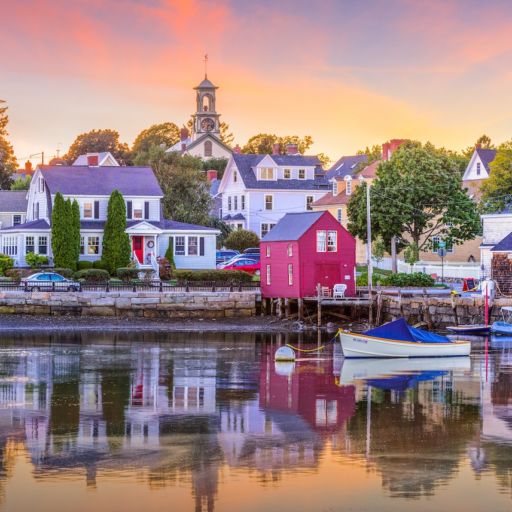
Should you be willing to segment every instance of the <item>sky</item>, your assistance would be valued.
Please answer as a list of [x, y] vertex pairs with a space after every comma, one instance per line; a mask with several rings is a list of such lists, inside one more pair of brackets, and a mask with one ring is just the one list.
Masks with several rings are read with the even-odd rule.
[[512, 113], [512, 2], [508, 0], [363, 0], [248, 0], [0, 0], [1, 21], [0, 98], [8, 102], [10, 139], [21, 165], [28, 155], [44, 151], [47, 156], [65, 152], [78, 133], [101, 128], [118, 129], [122, 141], [131, 144], [138, 133], [152, 124], [171, 121], [183, 126], [195, 109], [194, 87], [204, 78], [204, 54], [208, 54], [208, 78], [217, 85], [217, 109], [233, 131], [237, 143], [243, 145], [251, 135], [262, 133], [311, 135], [315, 142], [309, 153], [325, 153], [333, 159], [394, 138], [411, 138], [458, 150], [473, 144], [480, 134], [487, 133], [496, 143], [511, 139]]

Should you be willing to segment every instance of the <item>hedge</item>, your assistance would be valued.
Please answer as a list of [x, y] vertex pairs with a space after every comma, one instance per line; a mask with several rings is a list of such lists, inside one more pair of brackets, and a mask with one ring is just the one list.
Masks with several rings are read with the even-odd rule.
[[116, 270], [116, 274], [122, 281], [127, 282], [134, 280], [138, 278], [139, 270], [140, 269], [129, 267], [121, 267]]
[[68, 279], [72, 279], [74, 275], [74, 271], [72, 269], [68, 268], [54, 268], [53, 271], [58, 274], [59, 274]]
[[35, 254], [34, 252], [30, 252], [26, 254], [25, 259], [26, 263], [32, 268], [39, 268], [43, 265], [49, 264], [48, 263], [48, 257], [43, 255]]
[[75, 279], [82, 279], [86, 282], [104, 282], [108, 281], [110, 277], [109, 273], [105, 270], [99, 269], [85, 269], [75, 273]]
[[14, 263], [13, 259], [9, 256], [8, 255], [0, 254], [0, 275], [4, 275], [6, 271], [12, 268], [14, 264]]
[[5, 271], [5, 275], [6, 277], [10, 277], [14, 282], [20, 282], [21, 278], [29, 277], [30, 275], [34, 274], [34, 270], [30, 269], [11, 268]]
[[[412, 274], [403, 273], [390, 274], [386, 276], [374, 274], [372, 280], [374, 285], [379, 284], [383, 286], [408, 287], [429, 287], [434, 286], [435, 280], [429, 275], [421, 272], [411, 273]], [[357, 278], [357, 286], [368, 286], [368, 277], [366, 273]]]
[[[92, 267], [93, 269], [97, 269], [104, 270], [108, 272], [108, 267], [106, 263], [101, 260], [97, 260], [93, 262]], [[110, 276], [110, 273], [109, 274]]]
[[251, 282], [253, 277], [252, 275], [242, 271], [234, 270], [175, 270], [172, 277], [179, 280], [196, 281], [232, 282]]
[[93, 262], [86, 260], [81, 260], [79, 261], [78, 262], [77, 267], [79, 271], [93, 268]]

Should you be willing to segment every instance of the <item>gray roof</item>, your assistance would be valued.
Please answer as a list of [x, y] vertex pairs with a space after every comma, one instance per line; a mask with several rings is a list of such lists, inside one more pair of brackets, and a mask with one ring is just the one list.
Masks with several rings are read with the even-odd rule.
[[311, 180], [287, 179], [281, 179], [270, 181], [257, 180], [256, 175], [254, 170], [262, 159], [269, 155], [253, 154], [245, 154], [233, 153], [233, 158], [246, 188], [259, 189], [309, 190], [327, 190], [330, 184], [326, 181], [322, 168], [321, 170], [320, 162], [316, 156], [292, 155], [270, 155], [277, 165], [282, 166], [294, 166], [315, 167], [315, 179]]
[[492, 252], [497, 251], [512, 251], [512, 233], [510, 233], [498, 243], [491, 249]]
[[245, 216], [243, 214], [239, 213], [233, 215], [229, 214], [223, 217], [223, 220], [245, 220]]
[[298, 240], [321, 216], [325, 214], [325, 211], [320, 211], [317, 212], [287, 213], [265, 236], [262, 240], [263, 242], [280, 241], [287, 241]]
[[490, 172], [489, 164], [493, 161], [496, 155], [497, 150], [493, 149], [488, 149], [476, 148], [475, 152], [476, 151], [485, 167], [488, 173]]
[[68, 195], [101, 195], [108, 196], [116, 189], [126, 196], [164, 196], [151, 167], [113, 166], [90, 167], [86, 166], [47, 166], [41, 165], [37, 168], [41, 170], [51, 194], [59, 192]]
[[[161, 221], [156, 221], [140, 219], [141, 220], [127, 220], [127, 229], [138, 224], [144, 222], [163, 230], [181, 230], [188, 231], [193, 230], [210, 231], [214, 231], [217, 229], [208, 227], [165, 219]], [[88, 221], [81, 220], [81, 229], [94, 230], [94, 229], [103, 230], [105, 225], [105, 221], [94, 220]]]
[[203, 81], [194, 89], [198, 89], [203, 88], [217, 89], [218, 87], [213, 85], [213, 83], [209, 80], [208, 79], [206, 75]]
[[98, 157], [98, 162], [101, 163], [103, 159], [109, 155], [117, 162], [117, 161], [113, 155], [109, 152], [104, 152], [94, 153], [95, 152], [81, 155], [80, 154], [77, 158], [73, 163], [73, 166], [87, 166], [88, 162], [88, 155], [92, 155], [90, 156], [97, 155]]
[[25, 213], [27, 210], [27, 190], [21, 191], [0, 191], [0, 212], [15, 213]]
[[326, 173], [326, 178], [331, 179], [334, 177], [344, 177], [348, 175], [353, 175], [358, 168], [358, 165], [367, 162], [368, 158], [366, 154], [362, 154], [363, 155], [344, 156], [339, 159]]
[[214, 197], [217, 196], [219, 188], [221, 181], [220, 179], [215, 179], [211, 181], [210, 186], [210, 196]]
[[50, 226], [46, 220], [42, 219], [38, 219], [13, 226], [8, 227], [3, 229], [2, 231], [7, 231], [12, 230], [10, 231], [27, 230], [49, 230]]

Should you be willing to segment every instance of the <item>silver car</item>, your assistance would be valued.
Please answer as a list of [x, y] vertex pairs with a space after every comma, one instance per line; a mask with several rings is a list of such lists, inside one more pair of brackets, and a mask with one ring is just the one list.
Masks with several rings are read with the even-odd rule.
[[80, 282], [69, 280], [61, 275], [53, 272], [39, 272], [21, 280], [25, 287], [29, 291], [50, 291], [54, 289], [60, 291], [76, 291], [80, 290]]

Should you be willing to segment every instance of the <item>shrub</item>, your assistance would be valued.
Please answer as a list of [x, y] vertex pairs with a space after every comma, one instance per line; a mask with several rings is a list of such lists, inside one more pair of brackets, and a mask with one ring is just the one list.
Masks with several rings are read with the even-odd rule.
[[385, 278], [384, 284], [390, 286], [412, 286], [429, 287], [435, 285], [435, 280], [429, 275], [421, 272], [411, 273], [412, 274], [403, 273], [391, 274]]
[[87, 269], [76, 272], [75, 277], [77, 279], [83, 280], [86, 282], [105, 282], [109, 280], [110, 275], [106, 270], [98, 269]]
[[173, 237], [169, 237], [169, 242], [168, 247], [165, 254], [165, 259], [167, 260], [166, 265], [170, 265], [169, 266], [168, 272], [172, 273], [176, 268], [174, 260], [174, 241]]
[[93, 262], [85, 260], [82, 260], [78, 261], [78, 270], [82, 270], [89, 269], [93, 268]]
[[173, 277], [180, 280], [197, 281], [231, 282], [251, 282], [253, 277], [253, 276], [245, 272], [236, 270], [175, 270]]
[[160, 279], [164, 280], [165, 281], [171, 279], [172, 275], [173, 275], [174, 271], [167, 258], [161, 257], [159, 258], [158, 259], [159, 269], [159, 273]]
[[116, 274], [122, 281], [127, 282], [134, 280], [138, 278], [139, 270], [140, 269], [134, 268], [126, 267], [122, 267], [117, 269]]
[[74, 274], [74, 272], [72, 269], [66, 268], [54, 268], [53, 270], [54, 272], [59, 274], [68, 279], [69, 279], [73, 278]]
[[25, 259], [26, 263], [32, 268], [39, 268], [43, 265], [49, 264], [48, 263], [48, 257], [43, 255], [36, 254], [32, 252], [30, 252], [26, 254]]
[[110, 273], [108, 269], [108, 265], [103, 261], [101, 260], [97, 260], [93, 262], [92, 267], [93, 269], [97, 269], [104, 270]]
[[229, 249], [233, 249], [242, 252], [246, 249], [250, 247], [259, 247], [260, 241], [258, 235], [252, 231], [241, 229], [232, 231], [227, 237], [225, 241], [225, 247]]
[[13, 259], [9, 256], [8, 255], [0, 254], [0, 275], [5, 275], [6, 271], [12, 268], [13, 268], [14, 263]]
[[12, 268], [5, 271], [5, 275], [6, 277], [10, 277], [13, 281], [18, 282], [20, 282], [21, 278], [24, 278], [29, 276], [33, 274], [35, 272], [31, 271], [33, 270], [25, 269]]

